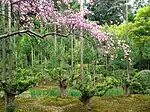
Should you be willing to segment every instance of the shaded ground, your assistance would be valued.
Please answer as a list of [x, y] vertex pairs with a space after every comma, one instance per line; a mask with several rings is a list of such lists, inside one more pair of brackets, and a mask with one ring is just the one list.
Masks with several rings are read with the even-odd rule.
[[[17, 98], [17, 105], [18, 109], [17, 112], [87, 112], [86, 110], [80, 102], [77, 97], [72, 97], [64, 99], [53, 97], [49, 97], [31, 98], [19, 98], [21, 97]], [[150, 112], [150, 95], [133, 95], [129, 97], [122, 97], [124, 96], [116, 97], [112, 97], [107, 96], [101, 97], [94, 97], [91, 101], [92, 109], [94, 110], [91, 112]], [[2, 99], [0, 99], [0, 112], [3, 112], [3, 103], [4, 103]]]

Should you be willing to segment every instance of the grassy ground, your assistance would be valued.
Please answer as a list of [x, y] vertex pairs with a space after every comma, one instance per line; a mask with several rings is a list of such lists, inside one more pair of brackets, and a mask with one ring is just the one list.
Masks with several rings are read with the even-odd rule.
[[[17, 97], [16, 103], [18, 108], [17, 112], [87, 112], [85, 108], [84, 108], [82, 104], [78, 99], [78, 97], [71, 97], [63, 99], [54, 97], [50, 97], [46, 96], [48, 97], [33, 97], [29, 98]], [[150, 96], [148, 95], [132, 95], [128, 97], [122, 96], [108, 96], [98, 97], [94, 97], [91, 99], [92, 111], [93, 112], [150, 112]], [[3, 104], [4, 102], [1, 98], [0, 100], [0, 112], [3, 112]]]
[[[60, 89], [59, 89], [55, 87], [56, 88], [42, 87], [38, 88], [40, 87], [36, 88], [38, 87], [34, 88], [29, 89], [31, 90], [25, 92], [20, 95], [21, 96], [26, 97], [30, 96], [28, 97], [34, 97], [49, 96], [59, 96], [60, 94]], [[107, 91], [105, 95], [106, 96], [119, 96], [123, 95], [123, 90], [120, 88], [114, 88], [112, 89]], [[73, 88], [68, 88], [67, 91], [67, 96], [70, 96], [68, 97], [73, 96], [74, 98], [74, 96], [78, 97], [77, 96], [79, 97], [81, 94], [79, 90], [71, 89]]]

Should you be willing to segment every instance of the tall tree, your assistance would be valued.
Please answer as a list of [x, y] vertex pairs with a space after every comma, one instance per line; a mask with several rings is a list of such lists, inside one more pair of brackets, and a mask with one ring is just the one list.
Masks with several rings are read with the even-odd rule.
[[112, 24], [120, 24], [123, 20], [125, 17], [125, 6], [126, 0], [94, 0], [94, 3], [92, 4], [88, 4], [88, 9], [92, 11], [93, 13], [87, 16], [92, 20], [97, 21], [98, 21], [99, 24], [105, 24], [103, 23]]
[[150, 12], [149, 14], [150, 10], [150, 6], [145, 6], [145, 7], [138, 9], [136, 14], [135, 21], [133, 24], [133, 26], [134, 26], [132, 30], [134, 35], [135, 35], [133, 38], [133, 39], [135, 43], [139, 49], [139, 53], [140, 67], [138, 68], [142, 69], [143, 52], [143, 48], [146, 42], [150, 41], [149, 37], [150, 35]]

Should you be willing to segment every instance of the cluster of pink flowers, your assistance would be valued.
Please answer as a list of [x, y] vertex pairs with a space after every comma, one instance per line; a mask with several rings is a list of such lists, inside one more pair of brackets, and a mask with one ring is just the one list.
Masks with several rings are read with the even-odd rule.
[[[91, 35], [95, 37], [100, 40], [105, 38], [105, 35], [101, 32], [100, 31], [100, 26], [95, 23], [85, 19], [83, 16], [83, 13], [79, 12], [74, 13], [70, 13], [72, 12], [71, 10], [67, 10], [63, 12], [57, 10], [54, 6], [54, 5], [53, 1], [49, 0], [17, 0], [14, 2], [16, 2], [13, 6], [15, 11], [19, 11], [20, 13], [21, 18], [26, 18], [27, 20], [27, 14], [29, 13], [33, 13], [35, 14], [37, 18], [42, 19], [42, 22], [43, 20], [45, 24], [54, 23], [59, 25], [64, 26], [71, 29], [82, 29], [87, 31], [91, 33]], [[85, 9], [84, 14], [86, 14], [91, 13]], [[24, 16], [26, 17], [23, 17]]]
[[[117, 40], [117, 42], [115, 45], [115, 41], [111, 38], [105, 38], [105, 40], [104, 41], [100, 41], [99, 49], [101, 53], [102, 52], [104, 56], [106, 56], [110, 57], [111, 60], [113, 60], [118, 57], [116, 53], [118, 53], [116, 51], [116, 47], [118, 49], [122, 49], [123, 51], [124, 56], [124, 60], [125, 60], [131, 65], [132, 65], [132, 61], [130, 55], [130, 51], [131, 53], [129, 46], [130, 45], [127, 45], [125, 40]], [[104, 34], [109, 37], [114, 36], [112, 34], [106, 33]], [[122, 58], [121, 60], [123, 60]]]
[[124, 59], [129, 62], [130, 65], [132, 65], [132, 61], [130, 57], [130, 52], [131, 52], [129, 48], [129, 44], [128, 46], [124, 40], [120, 41], [122, 40], [118, 40], [118, 46], [123, 49], [124, 55]]
[[[100, 41], [99, 49], [102, 53], [104, 57], [105, 56], [110, 57], [111, 60], [115, 60], [113, 59], [116, 58], [115, 54], [116, 56], [115, 52], [116, 53], [115, 41], [111, 38], [106, 38], [102, 41]], [[108, 37], [111, 37], [111, 34], [107, 33], [104, 34]]]
[[[63, 0], [63, 2], [67, 4], [70, 0]], [[94, 0], [89, 0], [89, 2], [90, 4], [94, 2]], [[80, 2], [80, 0], [75, 0], [78, 2]]]

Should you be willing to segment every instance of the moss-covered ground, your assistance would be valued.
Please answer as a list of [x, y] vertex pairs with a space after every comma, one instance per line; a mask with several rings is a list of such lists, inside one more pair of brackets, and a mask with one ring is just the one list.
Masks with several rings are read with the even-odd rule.
[[[28, 98], [18, 97], [16, 98], [17, 112], [87, 112], [87, 110], [83, 107], [82, 103], [78, 100], [78, 97], [70, 97], [66, 98], [48, 97], [34, 97]], [[127, 97], [125, 96], [108, 96], [98, 97], [94, 97], [91, 99], [92, 111], [93, 112], [150, 112], [150, 95], [132, 95]], [[0, 112], [3, 112], [4, 99], [0, 99]]]

